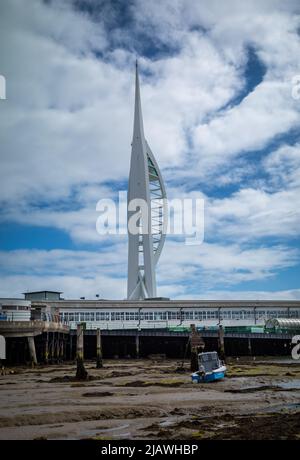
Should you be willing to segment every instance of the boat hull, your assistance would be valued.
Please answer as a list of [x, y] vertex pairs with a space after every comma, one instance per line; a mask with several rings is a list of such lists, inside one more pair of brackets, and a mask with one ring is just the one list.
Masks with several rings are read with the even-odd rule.
[[226, 373], [226, 367], [222, 365], [222, 368], [214, 370], [214, 371], [210, 373], [206, 373], [205, 375], [200, 375], [196, 373], [193, 373], [191, 377], [192, 377], [192, 383], [203, 383], [210, 382], [223, 379], [225, 377]]

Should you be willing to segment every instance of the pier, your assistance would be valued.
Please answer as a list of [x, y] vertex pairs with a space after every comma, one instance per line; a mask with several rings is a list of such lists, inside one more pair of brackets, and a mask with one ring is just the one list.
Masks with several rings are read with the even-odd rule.
[[66, 351], [67, 340], [70, 330], [69, 326], [61, 322], [45, 321], [0, 321], [0, 334], [6, 339], [7, 357], [7, 362], [13, 364], [20, 364], [28, 361], [33, 365], [37, 365], [39, 361], [47, 364], [50, 362], [56, 362], [63, 361], [66, 357], [65, 353]]

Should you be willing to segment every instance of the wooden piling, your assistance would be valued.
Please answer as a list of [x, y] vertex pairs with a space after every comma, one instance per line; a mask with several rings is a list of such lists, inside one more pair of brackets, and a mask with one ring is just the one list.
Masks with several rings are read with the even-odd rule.
[[203, 339], [200, 334], [196, 329], [195, 324], [191, 324], [190, 326], [191, 330], [190, 338], [191, 354], [191, 371], [194, 372], [198, 371], [198, 354], [204, 349], [205, 345]]
[[78, 324], [77, 327], [77, 341], [76, 358], [77, 364], [76, 379], [81, 380], [86, 380], [88, 376], [88, 374], [84, 366], [84, 325], [82, 324]]
[[69, 344], [70, 348], [69, 353], [69, 359], [72, 360], [73, 360], [73, 337], [71, 333], [69, 335]]
[[44, 360], [45, 364], [48, 364], [49, 358], [49, 334], [47, 331], [46, 336], [44, 347]]
[[64, 338], [63, 334], [59, 334], [59, 340], [58, 345], [59, 351], [58, 356], [59, 354], [59, 362], [63, 362], [64, 358]]
[[219, 356], [221, 360], [225, 361], [226, 358], [225, 353], [225, 347], [224, 334], [224, 330], [222, 325], [219, 325], [218, 337], [219, 345]]
[[28, 339], [29, 350], [31, 365], [33, 366], [37, 365], [37, 361], [35, 345], [34, 338], [33, 336], [29, 336]]
[[55, 334], [56, 333], [52, 332], [52, 337], [50, 351], [50, 359], [52, 364], [54, 363], [55, 357]]
[[251, 339], [249, 336], [248, 341], [248, 353], [251, 357], [252, 353], [252, 348]]
[[138, 359], [140, 356], [140, 342], [138, 332], [135, 337], [135, 341], [136, 353], [136, 358]]
[[60, 355], [61, 361], [64, 361], [65, 359], [65, 337], [66, 336], [62, 335], [60, 346]]
[[101, 330], [99, 329], [97, 329], [97, 355], [96, 368], [98, 369], [103, 367], [102, 351], [101, 334]]
[[60, 335], [61, 334], [57, 333], [56, 340], [56, 362], [59, 363], [60, 361]]

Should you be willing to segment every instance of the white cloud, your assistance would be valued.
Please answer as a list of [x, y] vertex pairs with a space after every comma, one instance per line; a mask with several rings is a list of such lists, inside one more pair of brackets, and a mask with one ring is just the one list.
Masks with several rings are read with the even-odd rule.
[[299, 256], [299, 252], [294, 249], [281, 246], [266, 247], [262, 246], [253, 248], [249, 247], [242, 247], [237, 244], [224, 245], [215, 243], [206, 243], [196, 246], [186, 246], [184, 242], [178, 243], [167, 241], [165, 249], [161, 256], [161, 260], [158, 267], [158, 276], [159, 282], [163, 285], [176, 281], [179, 285], [188, 279], [188, 287], [185, 289], [198, 293], [213, 286], [235, 285], [241, 282], [263, 280], [276, 275], [279, 271], [297, 264]]
[[118, 244], [112, 251], [112, 247], [103, 248], [101, 252], [61, 250], [20, 250], [0, 252], [0, 263], [7, 273], [1, 276], [0, 285], [1, 296], [18, 296], [25, 290], [41, 290], [46, 289], [63, 291], [66, 298], [77, 298], [84, 296], [92, 298], [98, 293], [104, 298], [125, 298], [126, 249], [126, 245]]
[[[106, 60], [96, 57], [90, 50], [105, 50], [109, 35], [105, 37], [102, 25], [95, 23], [82, 14], [71, 11], [69, 2], [63, 6], [48, 6], [37, 0], [27, 4], [19, 0], [5, 2], [1, 44], [2, 68], [7, 80], [7, 101], [0, 108], [4, 116], [0, 134], [2, 147], [1, 172], [1, 199], [11, 201], [26, 197], [30, 200], [43, 199], [57, 199], [68, 194], [71, 187], [81, 183], [124, 178], [128, 175], [132, 126], [134, 78], [133, 66], [134, 54], [124, 50], [120, 65], [120, 50], [108, 52]], [[188, 148], [187, 130], [210, 111], [215, 111], [227, 102], [240, 87], [239, 70], [226, 60], [209, 39], [195, 32], [185, 36], [178, 54], [156, 62], [144, 58], [140, 60], [141, 67], [152, 72], [152, 78], [142, 79], [142, 94], [147, 138], [162, 166], [182, 165]]]
[[[204, 29], [207, 40], [213, 50], [218, 50], [219, 55], [227, 63], [235, 66], [235, 76], [239, 75], [240, 82], [233, 84], [236, 94], [244, 82], [242, 73], [247, 56], [246, 48], [251, 45], [266, 67], [266, 74], [263, 82], [236, 107], [229, 108], [205, 122], [201, 116], [201, 108], [198, 109], [198, 122], [190, 123], [193, 140], [194, 163], [192, 169], [188, 163], [186, 176], [200, 176], [204, 179], [217, 171], [220, 166], [231, 166], [236, 156], [258, 149], [262, 149], [277, 136], [299, 125], [299, 106], [291, 96], [291, 78], [299, 72], [298, 56], [300, 52], [299, 27], [300, 23], [299, 6], [295, 0], [283, 3], [279, 1], [258, 1], [242, 2], [231, 0], [223, 4], [215, 0], [197, 2], [167, 1], [158, 7], [158, 2], [152, 2], [146, 6], [144, 1], [139, 1], [136, 16], [141, 28], [145, 27], [149, 34], [155, 34], [156, 38], [164, 43], [182, 43], [191, 28]], [[219, 80], [208, 67], [205, 74], [210, 83], [215, 79], [220, 88], [224, 88], [222, 81], [223, 75]], [[201, 66], [207, 55], [200, 52], [194, 62]], [[206, 92], [217, 98], [216, 91], [211, 92], [206, 87]], [[211, 105], [206, 113], [213, 110]], [[193, 113], [189, 104], [188, 109]]]
[[236, 156], [249, 151], [259, 150], [266, 146], [275, 136], [286, 132], [299, 124], [300, 116], [291, 97], [290, 83], [263, 82], [250, 94], [244, 99], [240, 105], [229, 110], [217, 117], [207, 124], [202, 124], [194, 130], [194, 147], [199, 153], [199, 170], [213, 169], [229, 161]]
[[[95, 208], [98, 199], [115, 197], [117, 184], [127, 180], [132, 129], [135, 49], [143, 50], [141, 34], [157, 47], [168, 46], [175, 52], [140, 59], [145, 132], [150, 145], [169, 181], [181, 181], [181, 186], [169, 188], [169, 196], [185, 193], [197, 179], [215, 188], [233, 183], [241, 188], [234, 193], [220, 198], [206, 196], [206, 235], [213, 242], [195, 249], [169, 241], [164, 250], [157, 277], [162, 295], [186, 296], [191, 288], [195, 293], [200, 282], [205, 293], [219, 281], [231, 286], [240, 282], [266, 279], [297, 263], [298, 253], [289, 243], [299, 232], [299, 145], [281, 147], [253, 165], [247, 152], [262, 149], [299, 124], [299, 104], [291, 96], [291, 77], [299, 72], [299, 2], [274, 0], [242, 2], [231, 0], [223, 4], [215, 0], [194, 2], [174, 0], [161, 2], [136, 0], [130, 8], [135, 20], [130, 31], [120, 28], [108, 32], [101, 12], [96, 19], [73, 9], [71, 1], [45, 3], [41, 1], [4, 0], [1, 5], [0, 34], [1, 71], [7, 79], [7, 100], [0, 104], [1, 119], [0, 136], [1, 149], [0, 190], [3, 204], [2, 219], [28, 225], [55, 227], [68, 233], [75, 242], [99, 243], [99, 254], [85, 251], [30, 251], [2, 254], [2, 265], [12, 272], [2, 277], [0, 289], [8, 295], [17, 290], [48, 288], [64, 290], [68, 296], [94, 295], [102, 285], [105, 298], [125, 296], [126, 241], [112, 238], [100, 238], [95, 229], [97, 215]], [[227, 106], [245, 87], [245, 69], [250, 45], [267, 68], [263, 81], [235, 107]], [[258, 240], [274, 236], [282, 242], [276, 246]], [[256, 167], [269, 177], [261, 179], [255, 177]], [[254, 176], [252, 183], [242, 184], [250, 175]], [[115, 15], [105, 7], [103, 14]], [[289, 290], [283, 296], [294, 295]]]
[[[93, 297], [100, 292], [103, 298], [124, 298], [126, 293], [127, 255], [127, 243], [115, 243], [114, 245], [104, 247], [99, 251], [67, 250], [17, 250], [0, 252], [0, 265], [6, 268], [0, 279], [0, 290], [2, 296], [17, 296], [25, 290], [41, 290], [46, 289], [63, 291], [66, 298]], [[240, 249], [237, 245], [223, 246], [219, 244], [205, 244], [198, 246], [187, 246], [182, 242], [178, 244], [168, 241], [158, 267], [158, 294], [174, 298], [181, 296], [188, 296], [191, 291], [197, 296], [201, 296], [205, 292], [213, 287], [217, 288], [224, 285], [233, 286], [245, 281], [262, 280], [275, 276], [278, 271], [293, 266], [297, 261], [298, 251], [279, 246], [270, 248], [265, 247]]]
[[267, 291], [229, 291], [231, 290], [221, 291], [222, 290], [216, 291], [213, 290], [209, 291], [205, 291], [200, 295], [189, 295], [179, 296], [178, 299], [193, 299], [216, 300], [277, 300], [300, 300], [300, 289], [293, 289], [295, 290]]
[[[293, 189], [300, 186], [300, 144], [296, 144], [293, 146], [285, 145], [271, 153], [270, 155], [265, 158], [263, 165], [266, 171], [270, 176], [272, 185], [276, 190], [284, 188]], [[296, 194], [300, 191], [295, 190]], [[295, 195], [295, 201], [297, 201]]]
[[283, 190], [273, 193], [269, 193], [260, 189], [252, 189], [243, 189], [228, 198], [212, 200], [207, 204], [208, 209], [206, 221], [208, 237], [214, 234], [221, 238], [233, 238], [239, 241], [256, 241], [263, 237], [295, 237], [299, 236], [300, 215], [298, 203], [299, 190]]

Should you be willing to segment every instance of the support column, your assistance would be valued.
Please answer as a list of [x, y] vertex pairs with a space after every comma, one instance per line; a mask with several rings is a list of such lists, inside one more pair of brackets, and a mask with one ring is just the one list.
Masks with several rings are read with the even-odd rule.
[[44, 360], [45, 364], [48, 364], [49, 358], [49, 334], [47, 331], [46, 335], [44, 351]]
[[28, 336], [28, 341], [30, 357], [31, 365], [33, 366], [37, 365], [37, 361], [35, 345], [34, 338], [35, 337], [31, 336], [29, 338]]
[[198, 363], [197, 348], [193, 347], [191, 347], [191, 368], [190, 366], [191, 372], [195, 372], [198, 371]]
[[221, 360], [225, 361], [226, 358], [225, 353], [225, 349], [224, 334], [224, 330], [221, 324], [219, 327], [218, 335], [219, 341], [219, 355]]
[[58, 364], [60, 361], [60, 333], [57, 333], [56, 346], [56, 360]]
[[251, 357], [252, 354], [252, 349], [251, 338], [248, 338], [248, 352]]
[[99, 329], [97, 329], [97, 345], [96, 343], [97, 349], [97, 355], [96, 368], [98, 369], [103, 367], [102, 352], [101, 334], [101, 330]]
[[54, 363], [55, 355], [55, 334], [56, 333], [52, 332], [51, 349], [50, 358], [51, 356], [51, 361], [52, 365]]
[[136, 356], [137, 360], [140, 356], [140, 343], [139, 336], [140, 335], [136, 334], [135, 339]]
[[61, 337], [59, 344], [59, 356], [60, 362], [63, 362], [64, 360], [64, 334], [62, 334]]
[[83, 324], [77, 324], [77, 344], [76, 355], [77, 365], [76, 378], [80, 380], [86, 380], [88, 376], [88, 374], [84, 366], [84, 331]]
[[72, 360], [73, 358], [73, 335], [71, 334], [71, 330], [70, 333], [69, 338], [70, 350], [69, 359]]
[[195, 324], [190, 324], [191, 331], [189, 339], [191, 349], [191, 353], [190, 366], [191, 372], [195, 372], [198, 371], [199, 367], [198, 362], [198, 354], [203, 351], [205, 345], [202, 337], [197, 330]]

